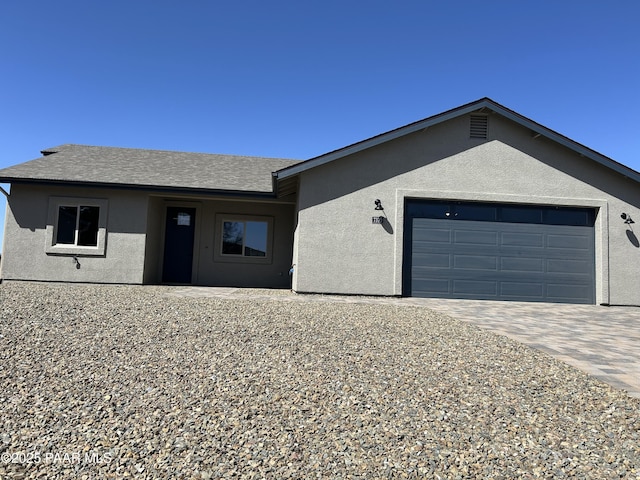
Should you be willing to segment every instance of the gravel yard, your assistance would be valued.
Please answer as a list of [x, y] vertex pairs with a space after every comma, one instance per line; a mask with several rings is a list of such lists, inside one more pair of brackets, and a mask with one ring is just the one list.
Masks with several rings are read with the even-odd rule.
[[444, 478], [448, 479], [577, 478], [593, 479], [640, 478], [640, 402], [540, 352], [424, 308], [383, 305], [257, 300], [250, 297], [225, 299], [172, 297], [170, 287], [8, 283], [0, 284], [0, 478], [8, 478], [324, 478]]

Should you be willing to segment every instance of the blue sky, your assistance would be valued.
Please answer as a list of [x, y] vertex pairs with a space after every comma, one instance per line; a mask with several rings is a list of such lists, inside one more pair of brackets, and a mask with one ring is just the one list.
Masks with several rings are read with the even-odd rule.
[[[98, 1], [84, 0], [4, 0], [0, 7], [0, 168], [36, 158], [44, 148], [68, 143], [306, 159], [486, 96], [546, 126], [635, 169], [640, 170], [640, 2], [633, 0], [598, 2], [593, 0], [479, 1], [309, 1], [121, 0]], [[5, 201], [3, 195], [0, 199], [3, 226]]]

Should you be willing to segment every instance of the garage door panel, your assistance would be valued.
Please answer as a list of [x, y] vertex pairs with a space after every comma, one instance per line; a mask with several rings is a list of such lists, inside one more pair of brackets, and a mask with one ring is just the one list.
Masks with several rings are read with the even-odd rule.
[[[405, 259], [411, 267], [404, 280], [410, 286], [405, 293], [413, 296], [583, 303], [595, 303], [595, 246], [593, 222], [582, 225], [563, 225], [539, 223], [514, 223], [499, 221], [465, 220], [446, 218], [407, 218], [409, 257]], [[539, 214], [528, 216], [535, 220], [545, 221], [549, 207], [540, 207]], [[527, 212], [532, 213], [536, 207], [529, 206]], [[595, 218], [593, 212], [584, 216]]]
[[423, 242], [414, 242], [414, 253], [419, 254], [424, 254], [428, 253], [439, 252], [448, 253], [451, 249], [450, 244], [440, 244], [436, 242], [431, 243], [422, 241]]
[[590, 291], [592, 286], [588, 285], [553, 284], [548, 284], [546, 294], [547, 298], [551, 301], [567, 302], [570, 301], [574, 304], [576, 299], [581, 299], [585, 301], [582, 303], [590, 303], [586, 301], [591, 299]]
[[426, 219], [414, 219], [414, 225], [413, 240], [418, 243], [423, 242], [428, 242], [443, 243], [447, 244], [451, 243], [451, 230], [447, 228], [441, 228], [433, 227], [429, 228], [428, 220], [424, 221]]
[[433, 296], [442, 294], [451, 295], [451, 289], [449, 280], [438, 278], [423, 277], [411, 284], [413, 288], [412, 292], [413, 296], [427, 296], [426, 293]]
[[518, 272], [531, 273], [529, 272], [543, 273], [545, 268], [545, 262], [543, 258], [525, 257], [502, 257], [500, 260], [501, 270], [504, 272]]
[[547, 237], [547, 247], [551, 249], [567, 249], [588, 251], [591, 247], [589, 239], [583, 236], [567, 234], [561, 235], [549, 234]]
[[527, 233], [503, 232], [501, 236], [501, 245], [507, 247], [511, 246], [518, 247], [535, 247], [544, 248], [544, 235], [540, 233]]
[[458, 229], [454, 231], [454, 244], [473, 245], [491, 245], [498, 246], [498, 234], [495, 232], [476, 230], [464, 230]]
[[451, 255], [447, 253], [434, 253], [430, 254], [426, 253], [420, 253], [413, 256], [413, 262], [414, 268], [420, 268], [424, 269], [433, 268], [450, 268], [451, 264]]
[[535, 299], [543, 299], [545, 288], [543, 283], [519, 282], [502, 282], [500, 290], [501, 296], [506, 297], [510, 297], [520, 299], [527, 298], [532, 300]]
[[497, 296], [498, 288], [498, 282], [486, 280], [485, 281], [479, 280], [454, 280], [452, 286], [453, 286], [452, 293], [462, 295], [487, 295], [493, 297]]
[[568, 275], [575, 274], [589, 276], [593, 267], [589, 262], [581, 260], [554, 259], [547, 261], [547, 271], [550, 273], [556, 273]]
[[486, 255], [482, 256], [474, 255], [454, 255], [454, 268], [459, 269], [484, 270], [483, 271], [489, 270], [498, 271], [498, 259], [494, 256], [490, 256]]

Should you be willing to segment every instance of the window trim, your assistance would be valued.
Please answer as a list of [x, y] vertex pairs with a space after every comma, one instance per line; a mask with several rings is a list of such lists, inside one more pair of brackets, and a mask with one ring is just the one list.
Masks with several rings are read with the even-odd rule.
[[[72, 197], [50, 197], [49, 202], [48, 215], [46, 229], [46, 236], [45, 253], [55, 255], [104, 256], [106, 248], [106, 227], [108, 203], [107, 199]], [[56, 243], [59, 208], [63, 206], [75, 207], [86, 206], [99, 207], [97, 243], [97, 246], [87, 246]], [[78, 239], [76, 230], [76, 240]]]
[[[273, 260], [273, 234], [274, 218], [270, 216], [261, 216], [238, 214], [216, 214], [214, 238], [214, 262], [229, 263], [254, 264], [271, 264]], [[250, 256], [227, 254], [222, 253], [223, 242], [224, 222], [263, 222], [267, 223], [267, 237], [266, 254], [264, 257], [260, 256]]]

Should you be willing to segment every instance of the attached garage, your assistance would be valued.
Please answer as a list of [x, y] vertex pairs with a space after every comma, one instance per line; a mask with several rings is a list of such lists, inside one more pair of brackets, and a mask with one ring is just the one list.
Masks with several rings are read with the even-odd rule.
[[303, 293], [377, 295], [616, 305], [640, 305], [640, 226], [640, 173], [488, 99], [476, 101], [288, 167], [273, 175], [283, 192], [297, 187], [297, 212], [294, 236], [292, 290]]
[[595, 209], [549, 206], [442, 201], [407, 200], [405, 204], [403, 290], [405, 296], [474, 299], [531, 301], [593, 304], [595, 300], [595, 243], [594, 226], [596, 214]]

